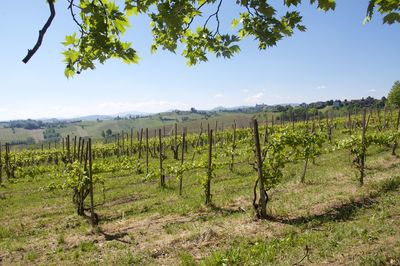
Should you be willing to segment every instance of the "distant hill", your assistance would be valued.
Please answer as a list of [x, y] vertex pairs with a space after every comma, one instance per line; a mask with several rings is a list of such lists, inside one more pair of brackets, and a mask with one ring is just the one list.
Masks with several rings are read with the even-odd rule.
[[227, 107], [220, 106], [216, 107], [210, 110], [211, 111], [233, 111], [241, 109], [251, 108], [251, 106], [243, 106]]
[[153, 114], [151, 113], [142, 112], [134, 111], [130, 111], [128, 112], [124, 112], [118, 113], [114, 115], [113, 116], [113, 117], [117, 117], [117, 116], [121, 117], [138, 116], [145, 116]]
[[114, 118], [114, 116], [106, 115], [91, 115], [87, 116], [77, 117], [72, 119], [68, 119], [66, 120], [71, 120], [76, 121], [74, 120], [89, 121], [106, 120], [110, 120]]

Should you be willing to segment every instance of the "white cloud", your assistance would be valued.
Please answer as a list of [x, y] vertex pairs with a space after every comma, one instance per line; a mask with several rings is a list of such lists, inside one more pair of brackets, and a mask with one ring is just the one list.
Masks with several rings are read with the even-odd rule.
[[261, 93], [258, 93], [254, 95], [247, 97], [245, 100], [246, 103], [260, 103], [262, 100], [264, 96], [264, 93], [260, 92]]
[[223, 94], [219, 93], [215, 95], [214, 94], [214, 98], [222, 98], [225, 96]]
[[318, 90], [322, 90], [327, 88], [327, 86], [323, 85], [321, 85], [316, 88]]
[[54, 117], [59, 118], [71, 118], [79, 116], [92, 115], [96, 114], [103, 115], [111, 115], [123, 112], [135, 111], [147, 113], [155, 113], [175, 109], [187, 110], [191, 107], [189, 105], [179, 101], [149, 100], [150, 101], [134, 102], [117, 102], [111, 101], [95, 104], [83, 106], [74, 105], [66, 106], [57, 105], [53, 106], [45, 106], [42, 108], [28, 109], [22, 108], [8, 109], [2, 108], [0, 111], [4, 114], [0, 115], [0, 120], [21, 119], [34, 118], [32, 119], [43, 118], [50, 118]]
[[242, 93], [249, 93], [249, 91], [250, 90], [246, 89], [241, 90], [244, 92]]
[[376, 92], [376, 90], [374, 89], [369, 89], [368, 92]]

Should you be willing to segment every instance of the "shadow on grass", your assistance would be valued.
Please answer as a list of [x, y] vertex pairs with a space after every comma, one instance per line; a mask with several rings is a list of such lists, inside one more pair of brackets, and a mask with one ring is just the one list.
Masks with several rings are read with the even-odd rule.
[[227, 216], [238, 213], [242, 213], [245, 211], [239, 208], [227, 208], [216, 206], [213, 204], [209, 206], [214, 213], [219, 214], [225, 216]]
[[377, 184], [376, 190], [365, 196], [357, 200], [353, 200], [350, 202], [339, 205], [330, 209], [326, 212], [321, 214], [316, 214], [304, 217], [289, 218], [273, 217], [268, 217], [268, 220], [275, 222], [286, 224], [295, 225], [301, 225], [310, 224], [315, 227], [324, 223], [329, 222], [337, 222], [350, 220], [355, 215], [358, 210], [362, 208], [367, 209], [371, 207], [378, 202], [379, 197], [388, 192], [396, 190], [400, 187], [400, 177], [396, 177], [384, 181]]
[[113, 234], [109, 234], [103, 231], [101, 231], [100, 234], [104, 236], [106, 241], [118, 241], [127, 244], [131, 244], [131, 242], [129, 241], [124, 240], [123, 238], [129, 234], [125, 232], [120, 232]]

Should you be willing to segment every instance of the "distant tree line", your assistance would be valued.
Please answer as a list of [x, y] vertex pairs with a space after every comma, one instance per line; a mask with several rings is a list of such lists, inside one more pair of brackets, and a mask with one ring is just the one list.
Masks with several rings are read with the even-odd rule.
[[42, 121], [38, 120], [39, 121], [35, 120], [27, 119], [29, 120], [19, 120], [11, 121], [7, 124], [9, 125], [5, 125], [5, 128], [22, 128], [30, 130], [43, 128], [44, 124]]
[[44, 122], [41, 120], [36, 120], [29, 119], [25, 120], [15, 120], [11, 121], [4, 125], [4, 128], [9, 128], [13, 129], [17, 128], [21, 128], [29, 130], [39, 129], [48, 128], [59, 128], [66, 127], [68, 123], [67, 121], [60, 121]]
[[[234, 113], [237, 112], [250, 113], [261, 112], [280, 113], [277, 119], [289, 120], [293, 118], [295, 120], [302, 120], [308, 115], [309, 117], [319, 115], [323, 117], [324, 113], [322, 109], [330, 107], [340, 113], [341, 112], [346, 113], [349, 111], [356, 111], [365, 108], [376, 108], [380, 109], [385, 107], [387, 104], [387, 100], [385, 96], [380, 99], [376, 99], [372, 97], [365, 98], [354, 100], [336, 100], [320, 101], [307, 104], [308, 103], [302, 103], [298, 105], [275, 105], [257, 104], [256, 106], [248, 107], [242, 107], [234, 109], [223, 109], [219, 112], [230, 112]], [[191, 113], [199, 113], [199, 111], [191, 107]], [[208, 114], [215, 112], [213, 111], [209, 111]]]
[[56, 140], [60, 138], [61, 136], [59, 132], [55, 132], [57, 131], [53, 128], [46, 128], [43, 132], [44, 139], [47, 140]]

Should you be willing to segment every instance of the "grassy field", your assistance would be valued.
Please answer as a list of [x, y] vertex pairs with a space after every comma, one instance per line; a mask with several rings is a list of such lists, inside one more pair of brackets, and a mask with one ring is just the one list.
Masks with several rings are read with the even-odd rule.
[[21, 128], [15, 128], [14, 131], [10, 128], [0, 128], [0, 142], [5, 143], [5, 142], [20, 141], [25, 141], [29, 138], [31, 138], [37, 142], [43, 141], [44, 137], [43, 136], [43, 131], [42, 129], [32, 130], [28, 130]]
[[[206, 119], [203, 115], [196, 114], [196, 113], [188, 115], [178, 115], [175, 113], [162, 113], [161, 118], [169, 120], [160, 120], [160, 115], [153, 115], [149, 117], [135, 119], [133, 120], [106, 120], [98, 122], [96, 121], [82, 122], [75, 126], [85, 129], [88, 135], [94, 138], [101, 138], [101, 132], [110, 129], [115, 133], [130, 132], [131, 127], [133, 129], [135, 134], [142, 128], [149, 128], [149, 134], [153, 137], [155, 129], [166, 127], [166, 134], [170, 134], [173, 129], [173, 125], [178, 122], [179, 126], [179, 131], [183, 127], [187, 128], [189, 132], [198, 132], [200, 128], [200, 124], [203, 124], [204, 130], [207, 126], [207, 122], [211, 124], [209, 125], [214, 128], [216, 120], [220, 130], [222, 126], [229, 127], [233, 124], [235, 119], [240, 127], [245, 126], [247, 127], [253, 114], [233, 113], [228, 113], [220, 112]], [[62, 130], [62, 136], [68, 134], [73, 135], [75, 134], [80, 135], [75, 128], [68, 127], [68, 128]], [[183, 120], [183, 117], [188, 118]]]
[[[178, 123], [178, 129], [181, 133], [182, 127], [186, 127], [189, 133], [199, 132], [202, 123], [203, 129], [207, 128], [208, 122], [213, 129], [217, 124], [218, 130], [226, 129], [231, 127], [235, 120], [239, 128], [248, 126], [251, 119], [255, 114], [236, 113], [224, 112], [217, 112], [209, 117], [196, 113], [182, 114], [178, 114], [174, 112], [168, 112], [135, 119], [108, 120], [92, 121], [85, 121], [74, 123], [70, 123], [65, 127], [56, 129], [56, 132], [60, 133], [61, 137], [72, 136], [85, 137], [89, 136], [95, 139], [102, 139], [102, 132], [111, 129], [113, 133], [117, 134], [122, 132], [129, 133], [132, 127], [134, 134], [134, 138], [141, 128], [149, 128], [149, 135], [154, 136], [154, 132], [159, 128], [165, 128], [167, 135], [171, 134], [175, 123]], [[43, 130], [28, 130], [20, 128], [15, 128], [15, 134], [10, 128], [0, 128], [0, 142], [4, 143], [14, 141], [25, 141], [30, 137], [37, 143], [44, 141]], [[261, 117], [260, 113], [255, 115]]]
[[[194, 171], [185, 174], [183, 195], [179, 197], [177, 180], [172, 177], [167, 178], [167, 188], [160, 188], [157, 180], [149, 181], [144, 180], [145, 175], [124, 171], [105, 174], [104, 196], [102, 186], [95, 186], [95, 203], [105, 203], [95, 207], [100, 219], [100, 227], [92, 231], [88, 220], [76, 215], [70, 190], [48, 190], [47, 185], [54, 182], [60, 184], [64, 181], [48, 173], [29, 179], [19, 179], [4, 183], [0, 188], [0, 264], [7, 265], [201, 265], [308, 265], [334, 264], [339, 265], [400, 265], [400, 158], [390, 155], [389, 149], [375, 148], [369, 151], [367, 162], [367, 175], [364, 187], [358, 187], [357, 172], [351, 163], [348, 151], [337, 151], [320, 156], [310, 167], [304, 184], [299, 183], [303, 163], [290, 163], [284, 170], [284, 180], [270, 192], [268, 211], [270, 216], [269, 220], [257, 220], [252, 209], [252, 195], [256, 173], [249, 164], [237, 165], [232, 173], [227, 169], [218, 169], [212, 183], [213, 206], [205, 207], [201, 179]], [[151, 159], [151, 168], [157, 167], [157, 159]], [[166, 164], [173, 162], [169, 155]]]

